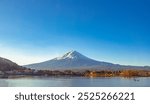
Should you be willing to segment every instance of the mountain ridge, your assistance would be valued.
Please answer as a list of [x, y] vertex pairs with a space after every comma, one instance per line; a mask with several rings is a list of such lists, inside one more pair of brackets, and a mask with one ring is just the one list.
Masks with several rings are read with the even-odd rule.
[[15, 70], [26, 69], [24, 68], [21, 66], [20, 66], [17, 64], [13, 62], [12, 61], [5, 58], [0, 57], [0, 71], [14, 71]]
[[149, 70], [150, 68], [149, 66], [137, 66], [125, 65], [115, 64], [107, 62], [99, 61], [89, 58], [76, 51], [72, 51], [68, 52], [60, 57], [57, 57], [50, 60], [38, 63], [31, 64], [27, 65], [25, 65], [25, 67], [33, 69], [42, 70], [81, 70], [85, 69], [86, 71], [86, 69], [99, 70], [114, 70], [131, 69], [140, 69]]

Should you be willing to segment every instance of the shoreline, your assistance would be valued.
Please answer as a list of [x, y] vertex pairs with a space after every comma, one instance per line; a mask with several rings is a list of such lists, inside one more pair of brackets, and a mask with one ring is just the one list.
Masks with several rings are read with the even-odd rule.
[[54, 75], [50, 76], [38, 75], [10, 75], [6, 76], [0, 76], [0, 79], [11, 79], [24, 78], [34, 78], [38, 77], [39, 79], [39, 77], [44, 78], [51, 78], [49, 77], [60, 78], [62, 77], [65, 78], [63, 77], [68, 78], [72, 77], [85, 78], [129, 78], [127, 79], [134, 78], [143, 78], [141, 77], [145, 78], [143, 77], [147, 78], [145, 77], [149, 78], [150, 76], [133, 76], [129, 77], [117, 76], [110, 76], [112, 77], [108, 76], [101, 76], [97, 77], [83, 76], [78, 76], [64, 75]]
[[150, 77], [150, 71], [148, 70], [136, 70], [134, 69], [130, 70], [132, 69], [128, 70], [130, 69], [122, 70], [91, 70], [79, 71], [67, 70], [61, 71], [57, 70], [51, 71], [53, 70], [34, 70], [30, 69], [32, 70], [25, 70], [17, 71], [19, 70], [11, 71], [5, 71], [1, 73], [3, 74], [0, 74], [0, 78], [5, 78], [16, 77], [31, 76], [31, 77], [34, 76], [53, 77], [52, 76], [62, 77], [60, 76], [75, 77], [87, 77], [91, 78], [100, 77], [130, 77], [128, 78], [133, 77]]

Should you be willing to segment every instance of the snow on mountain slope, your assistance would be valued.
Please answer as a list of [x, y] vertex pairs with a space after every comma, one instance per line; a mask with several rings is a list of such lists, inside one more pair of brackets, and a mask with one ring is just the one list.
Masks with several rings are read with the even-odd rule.
[[107, 66], [111, 66], [113, 65], [112, 63], [100, 62], [89, 58], [83, 55], [76, 51], [71, 51], [65, 54], [61, 57], [58, 57], [51, 60], [39, 63], [38, 63], [33, 64], [27, 65], [24, 66], [30, 68], [34, 69], [47, 70], [52, 70], [67, 69], [81, 69], [86, 68], [84, 69], [89, 68], [95, 68], [99, 66], [103, 67]]
[[[73, 69], [71, 70], [80, 69], [88, 69], [105, 70], [112, 70], [129, 69], [127, 68], [134, 69], [141, 69], [145, 68], [145, 67], [129, 66], [122, 65], [109, 63], [107, 62], [97, 61], [89, 58], [83, 55], [76, 51], [71, 51], [67, 53], [60, 57], [54, 58], [54, 59], [39, 63], [32, 64], [28, 65], [25, 65], [25, 67], [33, 69], [42, 70], [65, 70], [69, 69], [69, 70]], [[149, 67], [146, 67], [147, 68], [149, 69]]]
[[60, 57], [54, 58], [58, 60], [65, 59], [89, 59], [87, 57], [83, 55], [76, 51], [71, 51], [65, 54], [61, 57]]

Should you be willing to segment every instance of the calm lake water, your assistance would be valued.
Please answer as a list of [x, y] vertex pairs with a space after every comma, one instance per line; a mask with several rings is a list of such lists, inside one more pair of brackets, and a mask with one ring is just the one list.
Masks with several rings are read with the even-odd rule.
[[76, 77], [22, 77], [22, 78], [4, 79], [0, 79], [0, 87], [150, 87], [150, 77], [134, 78], [122, 78], [118, 77], [110, 78], [94, 78]]

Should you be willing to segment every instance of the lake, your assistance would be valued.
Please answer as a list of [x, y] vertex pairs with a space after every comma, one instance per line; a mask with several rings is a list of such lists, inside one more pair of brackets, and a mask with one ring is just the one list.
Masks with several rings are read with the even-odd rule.
[[21, 77], [23, 78], [18, 78], [4, 79], [0, 79], [0, 87], [150, 87], [150, 77], [146, 77], [132, 78], [112, 77], [102, 78], [103, 77], [96, 78], [78, 77]]

